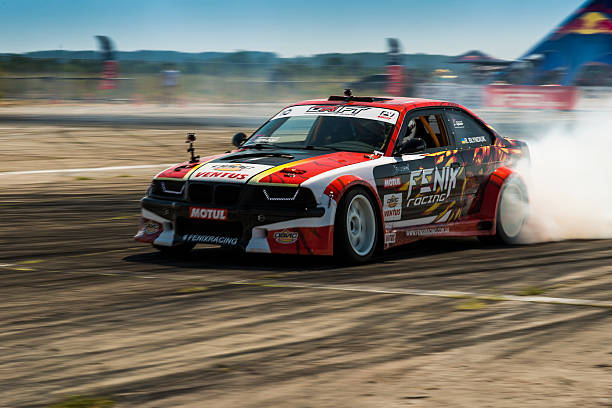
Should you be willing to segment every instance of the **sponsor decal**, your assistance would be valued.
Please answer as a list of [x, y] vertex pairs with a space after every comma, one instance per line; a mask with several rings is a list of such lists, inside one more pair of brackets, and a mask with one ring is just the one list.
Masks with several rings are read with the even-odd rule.
[[549, 109], [572, 110], [577, 102], [579, 95], [578, 89], [574, 87], [556, 86], [551, 87], [539, 86], [527, 86], [489, 85], [485, 87], [484, 102], [484, 106], [494, 107], [536, 109]]
[[273, 119], [301, 116], [319, 115], [324, 116], [354, 117], [371, 120], [383, 121], [387, 123], [396, 124], [399, 117], [399, 113], [393, 109], [366, 106], [344, 105], [300, 105], [289, 108], [282, 111], [272, 118]]
[[385, 222], [400, 220], [402, 212], [402, 193], [392, 194], [384, 195], [383, 200], [383, 214]]
[[415, 230], [407, 231], [405, 233], [407, 237], [425, 237], [434, 236], [446, 233], [450, 231], [448, 227], [433, 227], [431, 228], [424, 228]]
[[464, 122], [462, 120], [458, 120], [454, 118], [452, 118], [452, 120], [454, 128], [459, 129], [465, 128], [464, 127]]
[[273, 143], [278, 142], [280, 141], [280, 137], [265, 136], [261, 136], [257, 135], [253, 138], [253, 143]]
[[306, 110], [306, 113], [315, 113], [319, 114], [332, 113], [339, 115], [354, 116], [359, 114], [359, 113], [370, 109], [370, 107], [356, 106], [332, 105], [334, 106], [320, 106], [316, 105], [312, 106]]
[[[408, 184], [407, 207], [442, 202], [448, 198], [451, 194], [452, 189], [456, 187], [457, 180], [457, 176], [462, 168], [443, 167], [441, 168], [419, 169], [411, 172]], [[420, 187], [416, 197], [411, 198], [413, 187]], [[435, 193], [439, 189], [441, 193], [432, 195], [429, 193]]]
[[159, 223], [151, 221], [147, 221], [143, 226], [142, 230], [144, 234], [151, 235], [155, 234], [160, 231], [160, 229], [161, 225]]
[[299, 236], [298, 232], [290, 231], [286, 229], [284, 229], [284, 230], [276, 232], [273, 235], [275, 241], [281, 244], [291, 244], [296, 242]]
[[191, 180], [203, 180], [218, 181], [238, 183], [245, 183], [253, 176], [272, 167], [273, 166], [266, 165], [252, 164], [246, 165], [238, 163], [213, 163], [215, 162], [205, 164], [197, 169], [190, 177]]
[[221, 171], [215, 172], [211, 171], [209, 172], [199, 172], [194, 176], [197, 178], [223, 178], [240, 180], [244, 180], [249, 174], [233, 173], [225, 172]]
[[575, 19], [566, 25], [557, 30], [557, 35], [568, 34], [573, 33], [586, 35], [599, 34], [608, 34], [612, 33], [612, 20], [609, 19], [606, 14], [594, 11], [588, 12]]
[[481, 143], [486, 143], [487, 141], [486, 137], [482, 136], [480, 136], [478, 137], [462, 138], [461, 141], [462, 144]]
[[384, 243], [387, 244], [395, 244], [396, 242], [396, 232], [392, 232], [388, 233], [385, 233], [384, 239]]
[[377, 117], [385, 120], [389, 120], [393, 119], [394, 115], [395, 115], [395, 111], [382, 111]]
[[230, 164], [213, 165], [212, 168], [218, 171], [222, 171], [229, 172], [239, 171], [251, 168], [250, 166], [247, 166], [239, 164], [235, 164]]
[[220, 245], [235, 246], [238, 242], [238, 238], [226, 237], [216, 236], [210, 235], [188, 234], [182, 235], [182, 240], [186, 242], [208, 244], [215, 244]]
[[389, 189], [399, 187], [401, 186], [401, 179], [398, 175], [397, 177], [385, 178], [383, 182], [383, 186], [385, 189]]
[[398, 199], [397, 195], [391, 195], [391, 197], [386, 200], [386, 203], [388, 207], [392, 208], [396, 207], [398, 203], [401, 199], [401, 197], [399, 198]]
[[189, 217], [195, 219], [218, 220], [224, 221], [227, 220], [227, 209], [221, 209], [198, 207], [190, 207], [189, 212]]

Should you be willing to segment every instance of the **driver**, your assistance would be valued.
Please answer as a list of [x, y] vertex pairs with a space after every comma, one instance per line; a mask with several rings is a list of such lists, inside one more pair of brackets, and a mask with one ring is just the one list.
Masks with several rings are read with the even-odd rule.
[[402, 145], [407, 142], [406, 141], [415, 137], [417, 130], [417, 126], [416, 121], [415, 119], [411, 119], [408, 123], [407, 131], [406, 134], [402, 140], [400, 145]]

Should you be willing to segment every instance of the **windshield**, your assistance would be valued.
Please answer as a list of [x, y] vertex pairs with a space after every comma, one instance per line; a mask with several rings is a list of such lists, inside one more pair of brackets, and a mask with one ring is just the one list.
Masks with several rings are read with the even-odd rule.
[[395, 124], [389, 122], [387, 118], [383, 117], [387, 121], [364, 118], [324, 114], [300, 115], [295, 116], [279, 117], [279, 114], [256, 132], [242, 147], [248, 148], [253, 147], [268, 147], [329, 150], [348, 151], [370, 153], [374, 151], [382, 151], [388, 139], [392, 134]]

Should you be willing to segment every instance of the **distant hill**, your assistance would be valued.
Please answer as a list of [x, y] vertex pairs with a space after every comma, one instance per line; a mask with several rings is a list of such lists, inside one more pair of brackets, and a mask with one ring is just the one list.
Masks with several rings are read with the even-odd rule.
[[[225, 59], [227, 57], [241, 57], [247, 62], [268, 62], [275, 61], [278, 57], [276, 54], [268, 52], [251, 51], [225, 52], [213, 52], [191, 53], [172, 51], [141, 50], [137, 51], [119, 51], [115, 53], [119, 61], [134, 61], [157, 62], [179, 63], [190, 62], [205, 62], [213, 60]], [[100, 59], [100, 52], [92, 51], [47, 50], [49, 51], [38, 51], [21, 54], [26, 57], [33, 58], [56, 59], [68, 60], [71, 59]]]

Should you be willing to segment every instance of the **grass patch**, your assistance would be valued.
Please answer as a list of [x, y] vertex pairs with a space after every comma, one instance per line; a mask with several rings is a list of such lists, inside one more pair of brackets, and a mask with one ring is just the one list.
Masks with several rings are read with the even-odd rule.
[[119, 178], [123, 178], [132, 177], [134, 176], [128, 175], [119, 175], [115, 177]]
[[466, 311], [473, 310], [478, 310], [487, 307], [486, 303], [478, 299], [474, 298], [471, 298], [461, 302], [455, 306], [456, 311], [457, 310], [462, 310]]
[[28, 260], [20, 262], [20, 264], [34, 264], [43, 262], [43, 260]]
[[131, 214], [129, 215], [117, 216], [105, 219], [106, 220], [116, 220], [131, 219], [135, 217], [140, 217], [140, 214]]
[[535, 296], [543, 294], [545, 291], [545, 289], [539, 288], [534, 286], [530, 286], [518, 292], [517, 293], [518, 296]]
[[73, 396], [54, 404], [48, 406], [48, 408], [110, 408], [114, 406], [115, 402], [110, 399], [106, 397], [95, 397], [77, 396]]
[[87, 177], [81, 176], [77, 177], [74, 179], [80, 181], [90, 180], [94, 180], [94, 178]]

